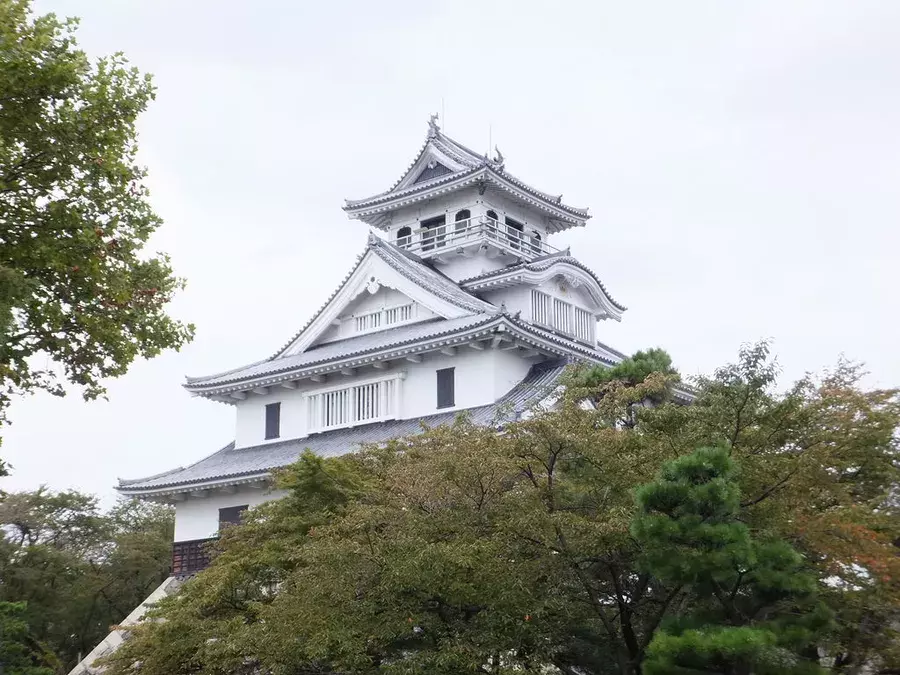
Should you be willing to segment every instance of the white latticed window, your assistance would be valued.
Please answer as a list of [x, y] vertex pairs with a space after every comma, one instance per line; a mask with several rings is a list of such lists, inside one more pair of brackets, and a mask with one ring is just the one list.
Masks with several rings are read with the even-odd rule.
[[308, 432], [316, 432], [334, 428], [352, 426], [356, 424], [379, 421], [396, 417], [399, 400], [400, 376], [392, 378], [320, 392], [307, 397], [308, 414]]
[[572, 335], [577, 339], [590, 343], [594, 341], [595, 322], [591, 313], [572, 304], [537, 290], [532, 290], [532, 321], [537, 324], [560, 331], [568, 335]]
[[388, 325], [408, 321], [413, 318], [413, 303], [401, 306], [387, 309], [384, 311], [385, 319], [385, 324]]
[[552, 298], [546, 294], [536, 290], [532, 290], [532, 318], [533, 322], [547, 326], [553, 326], [552, 315]]
[[354, 326], [356, 332], [364, 332], [374, 330], [394, 324], [404, 323], [413, 320], [415, 316], [415, 303], [410, 303], [405, 305], [393, 307], [364, 314], [354, 317]]
[[359, 332], [376, 329], [381, 326], [382, 314], [380, 311], [355, 317], [355, 328], [357, 332]]
[[574, 310], [575, 324], [575, 328], [574, 332], [577, 339], [590, 343], [594, 343], [594, 336], [595, 322], [591, 313], [575, 306]]
[[570, 334], [572, 333], [572, 313], [573, 305], [554, 297], [554, 327], [563, 332]]

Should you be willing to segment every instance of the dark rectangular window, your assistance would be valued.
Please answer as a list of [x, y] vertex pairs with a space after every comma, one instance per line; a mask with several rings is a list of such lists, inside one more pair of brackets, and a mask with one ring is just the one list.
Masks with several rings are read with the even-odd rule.
[[446, 408], [455, 406], [455, 368], [450, 368], [440, 369], [436, 371], [437, 377], [437, 408]]
[[219, 529], [221, 530], [223, 526], [240, 524], [241, 515], [248, 507], [248, 505], [240, 505], [238, 506], [228, 507], [219, 509]]
[[505, 221], [507, 228], [507, 237], [510, 243], [513, 248], [519, 248], [524, 240], [524, 224], [506, 216]]
[[436, 246], [444, 246], [446, 234], [446, 216], [443, 215], [421, 221], [420, 225], [420, 229], [427, 230], [421, 233], [422, 250], [431, 250]]
[[273, 439], [280, 437], [280, 402], [265, 405], [265, 439]]

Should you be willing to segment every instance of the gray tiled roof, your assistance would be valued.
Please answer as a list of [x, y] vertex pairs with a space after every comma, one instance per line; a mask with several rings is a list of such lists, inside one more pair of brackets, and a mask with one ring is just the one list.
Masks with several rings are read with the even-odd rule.
[[211, 376], [188, 378], [188, 387], [221, 385], [280, 373], [383, 350], [472, 328], [498, 318], [497, 314], [480, 313], [453, 319], [435, 319], [365, 334], [315, 346], [302, 353], [272, 359]]
[[[562, 202], [562, 195], [554, 195], [538, 190], [505, 171], [503, 162], [478, 153], [442, 133], [438, 128], [434, 127], [430, 131], [426, 140], [416, 157], [398, 181], [386, 191], [361, 200], [346, 200], [345, 210], [350, 211], [383, 202], [398, 196], [425, 190], [455, 179], [484, 170], [486, 177], [494, 177], [505, 180], [525, 192], [559, 209], [576, 215], [584, 220], [590, 217], [588, 210], [567, 205]], [[459, 171], [446, 173], [438, 173], [424, 181], [417, 181], [401, 189], [397, 189], [426, 151], [429, 145], [452, 158], [465, 168]]]
[[407, 278], [412, 280], [444, 299], [463, 308], [475, 312], [491, 311], [493, 306], [462, 290], [457, 284], [441, 273], [433, 269], [430, 265], [414, 254], [381, 239], [370, 232], [366, 248], [358, 257], [354, 266], [327, 300], [302, 328], [295, 333], [292, 337], [272, 358], [276, 358], [303, 333], [330, 303], [352, 276], [368, 253], [372, 251], [393, 268]]
[[478, 298], [461, 288], [459, 284], [434, 268], [418, 256], [370, 233], [369, 245], [383, 260], [398, 272], [413, 282], [441, 298], [462, 308], [473, 312], [494, 312], [499, 311], [494, 305]]
[[622, 311], [628, 309], [619, 303], [611, 296], [603, 283], [592, 270], [565, 251], [560, 251], [535, 258], [530, 261], [523, 261], [495, 270], [486, 272], [460, 281], [459, 285], [463, 287], [472, 284], [479, 284], [494, 277], [498, 277], [513, 272], [521, 270], [542, 271], [549, 268], [555, 264], [566, 263], [579, 268], [588, 273], [598, 284], [612, 304]]
[[[452, 422], [459, 412], [452, 411], [419, 418], [384, 422], [314, 434], [305, 438], [244, 448], [235, 448], [233, 443], [192, 465], [146, 478], [131, 480], [121, 480], [117, 489], [125, 494], [160, 490], [230, 478], [237, 480], [244, 476], [253, 476], [294, 463], [304, 449], [309, 449], [318, 455], [326, 457], [344, 454], [365, 443], [376, 443], [420, 433], [423, 424], [430, 427]], [[496, 403], [466, 410], [473, 422], [484, 425], [497, 423], [514, 418], [527, 407], [541, 400], [552, 391], [565, 367], [565, 361], [558, 360], [534, 365], [526, 377]]]
[[[186, 377], [187, 385], [234, 381], [250, 376], [251, 371], [261, 374], [286, 370], [298, 366], [286, 362], [290, 357], [281, 356], [286, 348], [296, 340], [331, 302], [358, 267], [367, 254], [371, 251], [399, 273], [436, 296], [476, 315], [482, 320], [486, 314], [499, 313], [499, 308], [461, 289], [458, 284], [411, 252], [406, 251], [370, 233], [366, 249], [358, 258], [352, 270], [310, 320], [275, 354], [267, 359], [206, 376]], [[371, 335], [381, 336], [382, 344], [386, 346], [405, 340], [404, 330], [421, 324], [395, 329], [396, 338], [389, 329]], [[347, 355], [358, 353], [363, 348], [353, 342], [357, 337], [329, 344], [339, 351], [338, 344], [346, 345]], [[447, 326], [442, 328], [433, 325], [431, 329], [436, 334], [453, 328]], [[321, 351], [310, 363], [328, 360]], [[465, 318], [474, 320], [473, 316]]]

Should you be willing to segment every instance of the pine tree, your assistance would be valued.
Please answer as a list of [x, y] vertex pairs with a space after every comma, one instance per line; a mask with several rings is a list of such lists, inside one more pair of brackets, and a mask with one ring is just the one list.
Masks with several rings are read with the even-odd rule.
[[816, 596], [816, 579], [804, 569], [804, 559], [785, 541], [757, 537], [738, 519], [740, 500], [736, 465], [725, 448], [703, 448], [666, 464], [657, 480], [637, 489], [638, 512], [631, 531], [642, 547], [641, 566], [662, 584], [687, 591], [693, 599], [688, 613], [670, 618], [656, 634], [648, 648], [643, 668], [644, 675], [719, 673], [730, 675], [804, 674], [821, 672], [815, 648], [817, 632], [827, 627], [829, 617]]

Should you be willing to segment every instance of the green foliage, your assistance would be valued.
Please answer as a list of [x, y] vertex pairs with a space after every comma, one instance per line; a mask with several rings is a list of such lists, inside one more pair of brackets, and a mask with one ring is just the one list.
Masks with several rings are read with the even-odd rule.
[[54, 675], [59, 664], [52, 654], [30, 633], [28, 625], [24, 619], [26, 607], [24, 603], [12, 603], [0, 601], [0, 671], [9, 675]]
[[[900, 473], [896, 467], [900, 399], [895, 391], [870, 391], [860, 387], [858, 370], [844, 363], [820, 380], [807, 378], [782, 394], [774, 390], [776, 369], [762, 344], [743, 350], [737, 363], [698, 381], [693, 406], [674, 405], [666, 396], [672, 374], [652, 373], [588, 386], [573, 376], [568, 390], [551, 409], [504, 426], [502, 435], [462, 419], [421, 435], [329, 460], [307, 454], [280, 478], [289, 496], [250, 510], [244, 524], [227, 530], [211, 567], [158, 609], [108, 661], [110, 675], [132, 675], [135, 661], [144, 675], [560, 673], [565, 675], [635, 675], [668, 662], [701, 664], [739, 654], [755, 660], [758, 672], [800, 672], [817, 666], [803, 647], [814, 644], [827, 652], [836, 673], [849, 663], [896, 667], [896, 635], [888, 628], [900, 616], [900, 576], [894, 541], [900, 536], [900, 519], [891, 495]], [[729, 591], [726, 605], [717, 596], [719, 584]], [[880, 628], [864, 621], [867, 612], [881, 621]]]
[[120, 621], [152, 592], [167, 576], [170, 564], [173, 523], [171, 508], [123, 500], [107, 513], [101, 512], [94, 497], [71, 491], [52, 493], [42, 488], [35, 492], [0, 494], [0, 526], [5, 536], [0, 539], [0, 602], [20, 603], [19, 616], [31, 634], [57, 656], [67, 670], [76, 664], [78, 653], [87, 654], [108, 632], [110, 626]]
[[569, 396], [578, 400], [587, 399], [602, 407], [602, 399], [612, 395], [613, 405], [607, 408], [613, 415], [607, 422], [633, 428], [637, 425], [640, 412], [649, 405], [659, 405], [671, 399], [672, 386], [681, 380], [679, 373], [672, 365], [672, 359], [668, 353], [658, 347], [639, 351], [612, 367], [596, 365], [573, 368], [567, 379]]
[[633, 386], [640, 384], [651, 374], [658, 373], [668, 376], [673, 376], [676, 381], [680, 378], [677, 371], [673, 366], [671, 356], [664, 350], [660, 348], [652, 348], [645, 350], [641, 350], [612, 367], [596, 366], [588, 369], [583, 373], [581, 384], [591, 387], [595, 387], [615, 381], [620, 381]]
[[640, 509], [632, 525], [632, 533], [642, 549], [638, 567], [669, 587], [686, 590], [694, 600], [691, 612], [669, 619], [651, 640], [643, 666], [645, 675], [680, 673], [824, 673], [819, 667], [815, 641], [828, 629], [827, 613], [817, 599], [815, 579], [804, 567], [802, 558], [785, 541], [760, 541], [751, 536], [748, 526], [739, 520], [740, 501], [737, 468], [726, 448], [703, 448], [665, 464], [658, 480], [640, 487], [635, 494]]
[[149, 205], [144, 169], [136, 164], [136, 119], [155, 95], [150, 78], [129, 67], [121, 53], [92, 63], [75, 44], [76, 20], [59, 21], [54, 15], [34, 16], [27, 0], [0, 0], [0, 420], [13, 395], [42, 389], [62, 396], [64, 389], [53, 368], [40, 368], [32, 357], [44, 353], [63, 368], [65, 380], [81, 387], [88, 399], [104, 394], [102, 379], [123, 374], [136, 357], [153, 357], [165, 348], [178, 348], [191, 338], [194, 328], [169, 318], [164, 309], [181, 286], [164, 254], [149, 255], [144, 246], [161, 222]]

